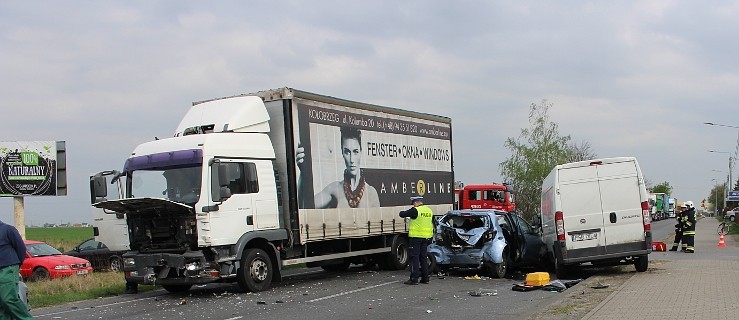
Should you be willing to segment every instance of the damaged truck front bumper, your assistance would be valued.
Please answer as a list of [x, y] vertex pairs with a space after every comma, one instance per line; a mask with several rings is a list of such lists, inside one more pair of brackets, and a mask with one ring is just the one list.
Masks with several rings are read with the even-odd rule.
[[219, 270], [211, 266], [206, 260], [202, 252], [196, 251], [179, 254], [171, 253], [146, 253], [130, 252], [122, 255], [124, 264], [123, 268], [125, 276], [127, 282], [133, 282], [141, 284], [154, 285], [183, 284], [200, 284], [216, 282], [222, 280]]

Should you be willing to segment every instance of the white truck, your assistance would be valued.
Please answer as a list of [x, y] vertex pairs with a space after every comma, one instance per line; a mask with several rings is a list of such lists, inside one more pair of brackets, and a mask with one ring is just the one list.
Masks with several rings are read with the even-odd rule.
[[[280, 281], [282, 267], [300, 264], [338, 270], [345, 269], [352, 263], [377, 263], [384, 269], [403, 269], [407, 263], [407, 222], [397, 214], [410, 206], [409, 197], [421, 195], [434, 212], [441, 214], [451, 210], [454, 196], [450, 118], [345, 100], [287, 88], [282, 88], [249, 94], [196, 102], [182, 119], [172, 138], [156, 140], [139, 145], [127, 160], [121, 172], [109, 171], [91, 177], [92, 205], [110, 216], [100, 221], [113, 226], [122, 219], [126, 222], [130, 250], [123, 256], [126, 281], [161, 286], [171, 292], [188, 291], [193, 284], [236, 281], [244, 291], [268, 290], [273, 281]], [[122, 185], [122, 199], [108, 200], [110, 183]]]
[[579, 264], [589, 262], [596, 266], [627, 264], [634, 264], [637, 272], [645, 272], [648, 267], [648, 255], [651, 251], [652, 240], [648, 197], [643, 176], [636, 159], [632, 157], [619, 157], [584, 161], [559, 165], [555, 167], [543, 181], [541, 207], [542, 236], [558, 278], [567, 277], [570, 268]]

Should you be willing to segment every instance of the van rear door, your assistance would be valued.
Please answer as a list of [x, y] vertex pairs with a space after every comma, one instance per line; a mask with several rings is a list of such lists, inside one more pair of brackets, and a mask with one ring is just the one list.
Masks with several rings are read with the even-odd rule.
[[641, 206], [642, 198], [640, 192], [640, 185], [637, 166], [634, 160], [620, 162], [606, 163], [596, 166], [598, 173], [603, 214], [605, 219], [604, 223], [606, 231], [606, 253], [613, 253], [645, 249], [643, 243], [645, 239]]
[[605, 253], [606, 235], [603, 227], [605, 222], [602, 212], [599, 184], [596, 166], [579, 166], [581, 167], [563, 168], [558, 171], [560, 205], [563, 216], [566, 233], [566, 250], [589, 249], [587, 255], [601, 254]]

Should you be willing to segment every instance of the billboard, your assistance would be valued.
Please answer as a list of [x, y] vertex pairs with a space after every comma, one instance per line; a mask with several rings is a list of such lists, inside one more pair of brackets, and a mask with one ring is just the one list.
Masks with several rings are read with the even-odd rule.
[[450, 124], [404, 115], [325, 104], [316, 106], [298, 103], [297, 112], [299, 149], [297, 153], [300, 184], [299, 200], [301, 208], [313, 209], [328, 208], [356, 208], [408, 206], [410, 196], [424, 196], [424, 204], [452, 204], [454, 194]]
[[726, 201], [739, 201], [739, 191], [729, 191], [728, 194]]
[[47, 196], [66, 195], [66, 168], [65, 145], [64, 141], [16, 141], [12, 142], [0, 142], [0, 196], [8, 197], [23, 196]]

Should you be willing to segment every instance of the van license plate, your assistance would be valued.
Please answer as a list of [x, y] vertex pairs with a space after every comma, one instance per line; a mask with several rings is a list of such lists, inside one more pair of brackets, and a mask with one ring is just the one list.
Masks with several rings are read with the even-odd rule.
[[573, 234], [571, 235], [572, 241], [579, 241], [594, 240], [598, 238], [598, 233], [581, 233], [577, 234]]

